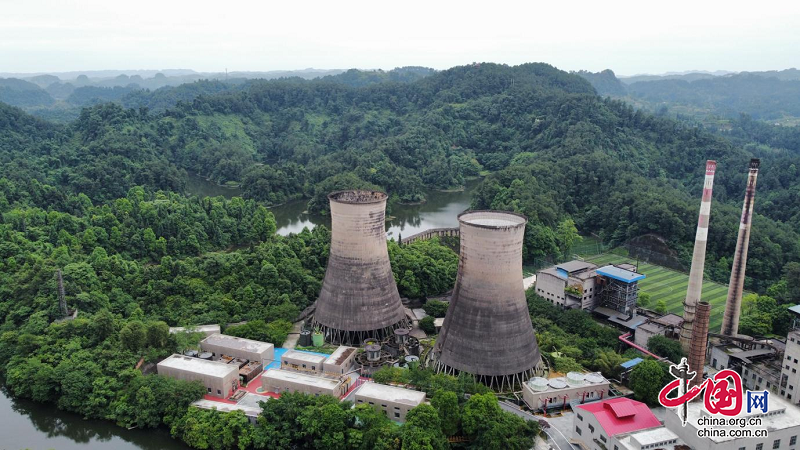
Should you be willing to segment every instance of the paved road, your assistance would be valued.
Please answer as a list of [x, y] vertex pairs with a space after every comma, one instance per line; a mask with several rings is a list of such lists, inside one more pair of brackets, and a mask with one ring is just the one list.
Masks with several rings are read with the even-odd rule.
[[[565, 435], [559, 429], [560, 427], [553, 426], [549, 419], [543, 419], [551, 425], [548, 429], [544, 430], [550, 439], [549, 439], [548, 443], [558, 450], [573, 450], [579, 448], [573, 446], [569, 442]], [[512, 413], [526, 420], [531, 420], [540, 421], [542, 418], [521, 410], [514, 405], [502, 401], [498, 403], [502, 409]]]

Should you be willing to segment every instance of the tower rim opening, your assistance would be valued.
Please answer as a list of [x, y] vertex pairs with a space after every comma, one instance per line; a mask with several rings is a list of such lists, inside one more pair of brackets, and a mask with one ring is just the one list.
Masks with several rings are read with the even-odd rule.
[[358, 189], [353, 189], [349, 190], [341, 190], [332, 192], [327, 195], [328, 201], [344, 204], [371, 204], [383, 202], [388, 199], [388, 194], [382, 191]]
[[[466, 226], [491, 230], [500, 230], [513, 229], [526, 226], [527, 221], [527, 217], [521, 214], [507, 211], [489, 210], [471, 210], [463, 212], [457, 216], [459, 223]], [[499, 223], [481, 223], [481, 221], [496, 221]]]

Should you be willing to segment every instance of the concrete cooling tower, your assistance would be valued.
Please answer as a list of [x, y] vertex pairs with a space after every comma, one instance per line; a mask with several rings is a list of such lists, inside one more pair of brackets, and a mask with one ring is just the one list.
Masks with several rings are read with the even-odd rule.
[[395, 328], [408, 326], [406, 317], [390, 266], [385, 231], [385, 211], [387, 195], [381, 192], [362, 190], [332, 192], [329, 196], [332, 224], [332, 235], [329, 259], [321, 292], [316, 304], [314, 326], [323, 332], [327, 340], [334, 343], [356, 345], [368, 338], [381, 340], [390, 335]]
[[434, 349], [435, 366], [437, 371], [455, 375], [464, 372], [474, 375], [478, 381], [496, 390], [507, 390], [528, 380], [540, 365], [541, 357], [529, 314], [522, 282], [522, 248], [526, 217], [512, 213], [496, 211], [473, 211], [460, 214], [460, 252], [457, 278], [445, 319]]

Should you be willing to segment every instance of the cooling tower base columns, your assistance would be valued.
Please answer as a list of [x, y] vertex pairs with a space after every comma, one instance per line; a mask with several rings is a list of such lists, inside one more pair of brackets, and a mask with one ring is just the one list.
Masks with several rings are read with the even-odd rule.
[[409, 329], [411, 326], [407, 319], [404, 319], [390, 326], [374, 330], [362, 331], [350, 331], [337, 329], [326, 326], [319, 323], [315, 320], [313, 324], [314, 329], [319, 329], [325, 337], [325, 340], [330, 343], [340, 345], [357, 346], [369, 339], [375, 339], [381, 342], [394, 334], [394, 329], [403, 328]]
[[[507, 375], [501, 375], [497, 376], [489, 375], [481, 375], [469, 374], [478, 382], [497, 392], [506, 392], [518, 389], [531, 378], [537, 376], [542, 376], [545, 372], [539, 367], [535, 367], [519, 373]], [[438, 373], [442, 373], [453, 376], [458, 376], [460, 371], [448, 366], [437, 360], [434, 363], [434, 370]]]

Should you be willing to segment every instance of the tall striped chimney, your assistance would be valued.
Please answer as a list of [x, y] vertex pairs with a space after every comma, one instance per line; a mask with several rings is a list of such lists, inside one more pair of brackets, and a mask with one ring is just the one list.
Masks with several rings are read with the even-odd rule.
[[730, 280], [728, 293], [721, 331], [722, 335], [736, 336], [738, 332], [741, 305], [750, 233], [757, 177], [760, 164], [760, 159], [751, 159], [749, 167], [748, 181], [745, 196]]
[[706, 164], [705, 178], [694, 247], [687, 292], [684, 303], [684, 320], [681, 332], [680, 341], [683, 351], [688, 354], [691, 346], [693, 325], [697, 305], [701, 298], [706, 250], [713, 184], [716, 167], [716, 161], [708, 160]]

